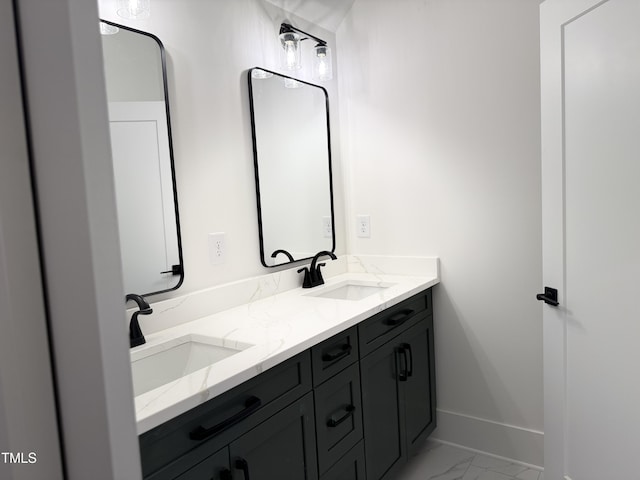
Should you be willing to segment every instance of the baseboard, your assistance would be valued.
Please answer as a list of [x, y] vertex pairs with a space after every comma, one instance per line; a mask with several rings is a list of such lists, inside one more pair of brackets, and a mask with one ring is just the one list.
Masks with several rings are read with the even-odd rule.
[[431, 437], [442, 442], [455, 444], [465, 448], [490, 454], [535, 468], [542, 468], [544, 461], [543, 453], [544, 449], [543, 442], [544, 436], [543, 432], [537, 431], [458, 413], [437, 409], [437, 422], [438, 426]]

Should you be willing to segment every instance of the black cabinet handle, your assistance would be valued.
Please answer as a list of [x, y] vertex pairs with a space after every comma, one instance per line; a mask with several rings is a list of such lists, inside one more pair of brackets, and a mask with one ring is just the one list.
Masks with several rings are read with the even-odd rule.
[[405, 322], [415, 311], [412, 309], [405, 309], [387, 318], [383, 322], [384, 324], [390, 326], [398, 326]]
[[[405, 358], [405, 363], [407, 367], [406, 374], [407, 377], [411, 377], [413, 374], [413, 358], [412, 354], [411, 345], [407, 343], [405, 343], [401, 345], [401, 346], [403, 350], [403, 354]], [[407, 352], [408, 354], [408, 361], [407, 358]]]
[[559, 305], [558, 298], [558, 290], [550, 287], [545, 287], [544, 293], [535, 295], [537, 300], [543, 301], [547, 304], [555, 307]]
[[[406, 350], [401, 346], [395, 349], [396, 355], [396, 370], [398, 373], [398, 380], [403, 382], [407, 381], [408, 377], [407, 372], [407, 359]], [[404, 360], [404, 366], [401, 370], [399, 367], [399, 363], [398, 358], [399, 360], [400, 354]]]
[[333, 414], [327, 422], [327, 426], [332, 428], [339, 425], [352, 416], [355, 409], [355, 405], [349, 405], [344, 408], [345, 412], [339, 419], [334, 419]]
[[189, 435], [192, 440], [203, 440], [220, 433], [247, 417], [255, 411], [261, 406], [261, 400], [255, 396], [251, 396], [246, 400], [244, 409], [219, 423], [209, 428], [199, 426], [191, 432]]
[[221, 480], [232, 480], [232, 475], [230, 470], [228, 469], [223, 469], [220, 473], [219, 477], [220, 479]]
[[328, 362], [337, 360], [350, 354], [353, 347], [349, 344], [343, 344], [334, 350], [330, 352], [323, 353], [322, 358], [323, 361]]
[[250, 480], [248, 462], [244, 459], [240, 458], [236, 460], [235, 465], [236, 469], [239, 469], [243, 471], [244, 477], [245, 480]]

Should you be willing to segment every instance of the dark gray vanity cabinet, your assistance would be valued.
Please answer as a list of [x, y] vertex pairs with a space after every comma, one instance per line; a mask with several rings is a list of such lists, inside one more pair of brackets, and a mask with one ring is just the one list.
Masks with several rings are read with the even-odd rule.
[[308, 393], [302, 398], [234, 441], [229, 446], [230, 457], [234, 479], [253, 480], [318, 480], [316, 457], [314, 422], [314, 407], [312, 393]]
[[318, 480], [314, 431], [313, 397], [310, 392], [302, 398], [243, 435], [229, 445], [178, 476], [174, 480], [225, 480], [238, 479], [269, 480], [273, 479], [292, 480]]
[[197, 464], [182, 474], [175, 478], [175, 480], [200, 480], [204, 479], [211, 480], [230, 480], [232, 479], [229, 461], [229, 453], [227, 448], [225, 448], [220, 451], [210, 456], [205, 460]]
[[426, 436], [435, 428], [435, 380], [431, 291], [427, 290], [373, 316], [219, 396], [140, 436], [144, 480], [387, 480], [392, 478]]
[[362, 439], [358, 444], [333, 465], [321, 478], [321, 480], [366, 480], [366, 476], [364, 450], [364, 442]]
[[[224, 452], [239, 439], [249, 435], [245, 441], [250, 443], [252, 431], [281, 413], [288, 407], [304, 413], [303, 424], [306, 431], [304, 436], [299, 436], [294, 439], [311, 453], [304, 459], [316, 468], [316, 450], [313, 423], [313, 400], [311, 396], [312, 382], [310, 352], [305, 351], [213, 399], [139, 436], [143, 475], [146, 480], [224, 480], [228, 474], [225, 470], [235, 468], [236, 458], [227, 453], [228, 460], [224, 462]], [[234, 474], [233, 479], [243, 478], [238, 474]]]
[[[360, 329], [361, 352], [371, 351], [360, 359], [366, 466], [368, 480], [392, 479], [421, 441], [435, 429], [435, 375], [433, 349], [433, 318], [431, 312], [431, 296], [429, 291], [406, 301], [364, 322]], [[373, 350], [363, 347], [363, 343], [374, 344]]]

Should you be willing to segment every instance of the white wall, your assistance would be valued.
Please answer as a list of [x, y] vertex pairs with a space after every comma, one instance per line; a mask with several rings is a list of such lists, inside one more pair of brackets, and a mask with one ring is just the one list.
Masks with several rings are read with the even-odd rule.
[[[541, 308], [534, 299], [541, 286], [540, 125], [539, 104], [539, 4], [537, 0], [357, 0], [338, 32], [343, 159], [349, 166], [347, 225], [350, 229], [350, 253], [361, 254], [436, 255], [441, 258], [442, 283], [434, 294], [439, 426], [436, 437], [542, 466], [542, 377]], [[356, 214], [371, 214], [371, 239], [356, 238], [353, 230]]]
[[[178, 296], [197, 290], [269, 272], [260, 263], [251, 132], [246, 71], [255, 65], [279, 72], [279, 26], [286, 18], [298, 27], [328, 41], [334, 48], [334, 34], [287, 14], [273, 5], [260, 0], [180, 0], [153, 0], [151, 19], [137, 22], [126, 21], [116, 16], [114, 0], [100, 0], [100, 17], [157, 35], [163, 43], [167, 52], [170, 104], [185, 267], [185, 280], [183, 286], [173, 293], [152, 297], [151, 301]], [[339, 123], [337, 105], [337, 79], [323, 83], [330, 95], [334, 172], [334, 192], [336, 207], [337, 253], [346, 252], [342, 212], [343, 208], [342, 180], [338, 142]], [[209, 232], [226, 232], [227, 263], [213, 266], [209, 265], [208, 236]], [[299, 78], [312, 82], [308, 50]]]

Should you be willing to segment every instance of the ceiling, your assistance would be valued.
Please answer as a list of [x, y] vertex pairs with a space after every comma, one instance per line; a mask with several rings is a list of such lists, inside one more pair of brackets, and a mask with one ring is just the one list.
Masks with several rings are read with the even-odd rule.
[[312, 23], [320, 26], [330, 31], [335, 32], [347, 13], [351, 8], [355, 0], [266, 0], [267, 2], [304, 19]]

